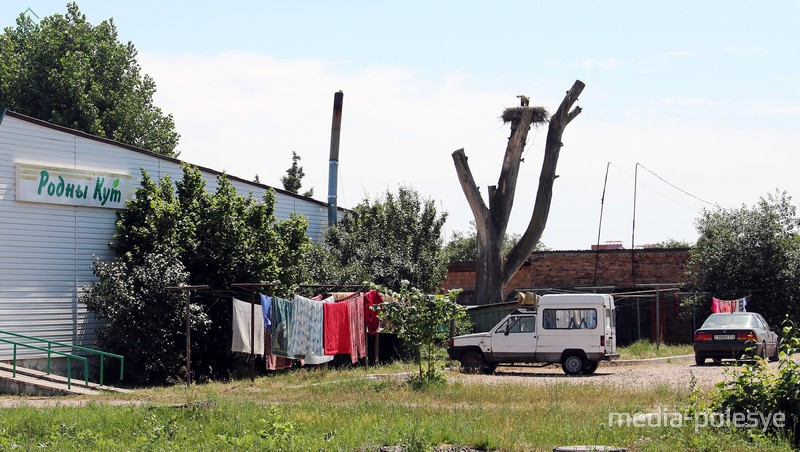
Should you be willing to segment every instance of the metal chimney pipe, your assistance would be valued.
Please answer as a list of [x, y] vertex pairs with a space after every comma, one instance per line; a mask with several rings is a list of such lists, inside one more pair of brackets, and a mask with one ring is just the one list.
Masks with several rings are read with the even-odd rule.
[[332, 226], [336, 224], [338, 219], [337, 210], [337, 185], [340, 135], [342, 114], [343, 97], [343, 93], [341, 90], [335, 93], [334, 99], [329, 163], [328, 205], [328, 225]]

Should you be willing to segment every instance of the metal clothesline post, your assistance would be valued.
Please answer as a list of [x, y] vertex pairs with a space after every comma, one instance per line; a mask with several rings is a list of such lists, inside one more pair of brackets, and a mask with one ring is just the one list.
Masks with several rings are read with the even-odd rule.
[[186, 361], [186, 384], [188, 387], [191, 383], [191, 370], [190, 366], [191, 346], [191, 334], [190, 307], [191, 291], [199, 289], [207, 289], [209, 285], [192, 285], [188, 286], [167, 287], [167, 290], [171, 292], [180, 291], [185, 292], [186, 299], [185, 306], [185, 319], [186, 341], [186, 351], [185, 355]]

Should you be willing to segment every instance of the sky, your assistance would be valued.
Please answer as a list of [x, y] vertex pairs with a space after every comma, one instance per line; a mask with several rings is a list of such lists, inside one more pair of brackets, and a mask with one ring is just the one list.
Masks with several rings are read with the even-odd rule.
[[[481, 2], [473, 1], [365, 1], [249, 2], [80, 0], [77, 4], [93, 25], [113, 17], [121, 41], [134, 43], [142, 70], [156, 81], [155, 104], [175, 119], [181, 159], [199, 165], [278, 187], [295, 151], [306, 174], [301, 191], [314, 187], [314, 198], [326, 202], [333, 96], [340, 89], [344, 94], [339, 163], [338, 205], [348, 208], [408, 184], [447, 213], [446, 234], [469, 231], [472, 215], [458, 181], [451, 154], [462, 147], [485, 200], [488, 186], [497, 184], [509, 131], [499, 118], [505, 108], [518, 105], [517, 94], [529, 95], [531, 104], [554, 112], [576, 79], [587, 84], [577, 104], [584, 111], [565, 129], [550, 213], [541, 242], [555, 250], [587, 249], [598, 242], [619, 241], [627, 248], [671, 240], [693, 243], [698, 237], [694, 221], [707, 209], [751, 206], [777, 189], [800, 197], [800, 179], [796, 176], [800, 143], [800, 3], [788, 1], [556, 2], [530, 1]], [[547, 132], [546, 124], [530, 131], [508, 232], [523, 233], [532, 213]], [[66, 12], [66, 1], [0, 2], [2, 27], [13, 26], [16, 17], [28, 8], [40, 17]]]

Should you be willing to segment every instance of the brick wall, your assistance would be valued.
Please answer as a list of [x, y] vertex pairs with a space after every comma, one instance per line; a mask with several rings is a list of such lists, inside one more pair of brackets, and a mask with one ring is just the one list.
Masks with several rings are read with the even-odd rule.
[[[613, 286], [618, 289], [632, 289], [645, 284], [676, 283], [681, 284], [686, 281], [685, 267], [690, 252], [686, 249], [642, 249], [633, 251], [629, 250], [577, 251], [549, 251], [533, 253], [526, 264], [514, 276], [506, 288], [507, 295], [519, 288], [539, 288], [552, 287], [567, 288], [595, 286]], [[467, 292], [475, 289], [475, 275], [474, 264], [455, 264], [450, 266], [443, 288], [448, 289], [462, 288]]]
[[[614, 286], [613, 293], [654, 290], [649, 284], [674, 284], [679, 287], [686, 283], [685, 266], [689, 258], [689, 249], [641, 249], [633, 253], [629, 250], [576, 251], [550, 251], [533, 253], [528, 261], [514, 276], [506, 288], [506, 298], [517, 289], [545, 289], [549, 288], [576, 289], [600, 286]], [[639, 297], [639, 309], [636, 308], [636, 300], [631, 298], [617, 299], [618, 337], [619, 345], [625, 345], [641, 337], [656, 341], [655, 293], [649, 292]], [[676, 317], [673, 312], [673, 292], [661, 292], [659, 299], [659, 317], [661, 340], [668, 343], [682, 343], [691, 342], [692, 329], [690, 320]], [[474, 298], [475, 278], [474, 263], [450, 265], [446, 279], [441, 286], [445, 289], [465, 289], [459, 302], [466, 305], [480, 304]]]

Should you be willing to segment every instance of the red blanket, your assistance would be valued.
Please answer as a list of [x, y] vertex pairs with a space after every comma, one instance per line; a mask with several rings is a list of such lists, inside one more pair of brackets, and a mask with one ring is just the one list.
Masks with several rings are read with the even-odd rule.
[[350, 319], [349, 311], [347, 303], [323, 303], [324, 355], [347, 354], [351, 354], [351, 342]]

